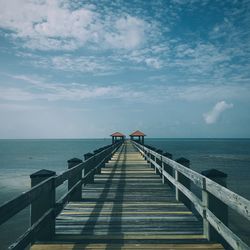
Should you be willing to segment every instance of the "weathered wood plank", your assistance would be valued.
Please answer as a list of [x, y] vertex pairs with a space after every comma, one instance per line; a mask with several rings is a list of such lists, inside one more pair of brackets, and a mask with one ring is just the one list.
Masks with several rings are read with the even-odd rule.
[[182, 240], [189, 239], [205, 239], [205, 237], [203, 234], [197, 235], [182, 234], [182, 235], [156, 234], [150, 234], [142, 232], [143, 233], [137, 233], [134, 232], [130, 233], [119, 233], [111, 235], [89, 235], [85, 234], [77, 235], [71, 234], [73, 235], [67, 234], [68, 235], [58, 234], [56, 235], [55, 240], [66, 240], [64, 241], [73, 240], [145, 240], [149, 239], [156, 240], [163, 240], [172, 239], [176, 240], [180, 239]]
[[115, 250], [119, 249], [122, 250], [141, 249], [139, 250], [147, 249], [151, 249], [182, 250], [203, 249], [219, 250], [224, 249], [221, 244], [36, 244], [32, 246], [31, 250], [49, 250], [47, 249], [56, 250], [83, 250], [81, 249], [90, 250]]

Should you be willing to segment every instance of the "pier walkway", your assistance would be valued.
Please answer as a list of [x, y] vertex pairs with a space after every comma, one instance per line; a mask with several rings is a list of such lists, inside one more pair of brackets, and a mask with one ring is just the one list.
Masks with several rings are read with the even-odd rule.
[[82, 199], [79, 201], [70, 201], [59, 214], [56, 218], [55, 225], [55, 236], [52, 241], [44, 242], [38, 242], [31, 247], [32, 250], [68, 250], [93, 249], [91, 250], [112, 249], [194, 249], [225, 249], [219, 244], [209, 243], [203, 233], [203, 224], [197, 218], [182, 202], [176, 201], [176, 196], [174, 191], [167, 184], [163, 184], [161, 179], [135, 146], [131, 141], [125, 141], [101, 170], [102, 171], [94, 176], [94, 182], [83, 185], [82, 190]]

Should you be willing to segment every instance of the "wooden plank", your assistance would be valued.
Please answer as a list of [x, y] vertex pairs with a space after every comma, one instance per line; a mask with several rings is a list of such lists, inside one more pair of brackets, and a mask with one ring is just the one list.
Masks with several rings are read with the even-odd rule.
[[31, 250], [46, 250], [50, 249], [53, 250], [84, 250], [82, 249], [89, 250], [109, 250], [107, 249], [113, 250], [117, 249], [124, 250], [138, 249], [142, 250], [145, 249], [159, 249], [164, 250], [162, 249], [171, 250], [185, 250], [200, 249], [204, 249], [219, 250], [224, 249], [221, 244], [58, 244], [54, 243], [56, 244], [36, 244], [31, 247]]
[[204, 235], [203, 234], [197, 235], [190, 235], [186, 234], [180, 235], [158, 234], [148, 234], [143, 232], [142, 234], [132, 232], [134, 233], [129, 234], [129, 233], [124, 234], [124, 233], [109, 235], [86, 235], [88, 234], [82, 235], [77, 235], [71, 234], [73, 235], [66, 234], [68, 235], [58, 234], [56, 235], [55, 240], [66, 240], [64, 241], [73, 240], [148, 240], [146, 239], [160, 240], [173, 239], [171, 240], [182, 239], [180, 240], [189, 239], [206, 239]]
[[[115, 205], [130, 206], [185, 206], [184, 204], [176, 201], [172, 201], [167, 203], [165, 202], [159, 202], [161, 201], [155, 202], [150, 202], [144, 201], [146, 202], [134, 202], [118, 203]], [[87, 206], [91, 205], [92, 206], [97, 206], [102, 204], [97, 204], [94, 202], [90, 203], [84, 202], [71, 202], [66, 206]], [[108, 202], [104, 204], [110, 206], [115, 204], [113, 203], [108, 203]]]
[[102, 211], [100, 212], [92, 212], [94, 211], [84, 212], [75, 211], [69, 212], [71, 211], [66, 211], [60, 214], [63, 215], [78, 215], [92, 217], [98, 215], [98, 217], [105, 216], [110, 216], [114, 217], [118, 215], [121, 216], [131, 216], [135, 217], [136, 215], [143, 216], [155, 216], [160, 215], [158, 216], [171, 215], [192, 215], [192, 212], [186, 211], [175, 211], [157, 212], [151, 212], [147, 211], [139, 212], [138, 211], [134, 212], [115, 212], [111, 211], [107, 212]]
[[[177, 216], [163, 216], [165, 217], [159, 216], [150, 216], [152, 217], [146, 216], [139, 216], [135, 218], [131, 216], [129, 217], [124, 216], [120, 217], [121, 216], [117, 217], [112, 217], [112, 223], [118, 222], [119, 223], [133, 223], [135, 222], [143, 224], [148, 225], [153, 222], [155, 223], [155, 224], [160, 222], [163, 226], [163, 223], [176, 222], [176, 223], [181, 222], [186, 222], [188, 223], [193, 222], [198, 220], [193, 218], [195, 217]], [[98, 224], [105, 223], [109, 223], [111, 220], [110, 216], [95, 217], [91, 218], [85, 217], [79, 216], [81, 217], [71, 216], [66, 216], [58, 218], [57, 224], [59, 225], [60, 221], [66, 225], [67, 224], [71, 225], [70, 224], [74, 221], [74, 223], [94, 222]]]

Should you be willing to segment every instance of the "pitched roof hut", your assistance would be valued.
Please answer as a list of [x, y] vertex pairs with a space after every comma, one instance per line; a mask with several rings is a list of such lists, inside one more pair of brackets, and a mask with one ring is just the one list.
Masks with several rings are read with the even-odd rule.
[[119, 132], [116, 132], [110, 135], [112, 138], [112, 143], [114, 143], [118, 140], [124, 140], [125, 139], [125, 135]]
[[139, 142], [143, 144], [144, 144], [144, 137], [147, 135], [142, 132], [138, 130], [136, 131], [131, 134], [130, 135], [130, 139], [133, 140], [134, 140], [134, 137], [136, 137]]

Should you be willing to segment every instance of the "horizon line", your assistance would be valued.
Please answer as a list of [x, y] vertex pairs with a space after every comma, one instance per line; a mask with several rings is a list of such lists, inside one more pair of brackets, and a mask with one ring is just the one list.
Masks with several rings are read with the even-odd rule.
[[[61, 137], [59, 138], [0, 138], [0, 140], [101, 140], [99, 139], [106, 140], [112, 140], [112, 138], [106, 137], [88, 137], [76, 138], [72, 137], [66, 138]], [[152, 139], [250, 139], [250, 137], [146, 137], [145, 140]], [[129, 138], [130, 137], [126, 138], [129, 139]]]

